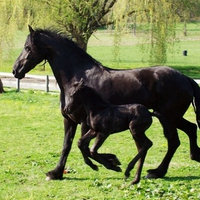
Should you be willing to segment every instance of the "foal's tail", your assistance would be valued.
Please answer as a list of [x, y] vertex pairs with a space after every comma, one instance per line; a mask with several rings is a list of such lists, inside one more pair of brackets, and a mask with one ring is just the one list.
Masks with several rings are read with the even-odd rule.
[[187, 77], [193, 89], [193, 93], [194, 93], [193, 97], [193, 101], [192, 104], [194, 108], [196, 115], [196, 119], [199, 129], [200, 127], [200, 88], [196, 82], [192, 79], [188, 77]]
[[164, 134], [164, 135], [167, 139], [169, 137], [169, 133], [170, 133], [169, 127], [167, 122], [163, 116], [163, 115], [156, 111], [154, 111], [150, 113], [152, 114], [150, 115], [157, 117], [161, 124], [163, 128]]

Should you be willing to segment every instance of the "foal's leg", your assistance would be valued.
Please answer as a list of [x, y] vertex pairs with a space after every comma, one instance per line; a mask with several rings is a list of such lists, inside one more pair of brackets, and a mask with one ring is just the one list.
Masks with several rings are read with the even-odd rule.
[[[87, 124], [86, 122], [82, 122], [81, 125], [81, 137], [83, 137], [90, 129], [90, 128]], [[87, 152], [88, 157], [90, 155], [90, 151], [89, 146], [90, 140], [87, 141], [89, 142], [84, 142], [84, 145], [85, 149], [84, 150], [86, 154]], [[79, 140], [80, 142], [80, 139]]]
[[92, 162], [89, 158], [90, 154], [89, 147], [88, 147], [91, 140], [92, 139], [95, 137], [96, 137], [96, 132], [95, 132], [90, 129], [86, 134], [79, 139], [78, 144], [79, 149], [80, 149], [84, 159], [85, 163], [90, 166], [93, 170], [98, 170], [98, 167], [94, 164]]
[[[130, 172], [134, 167], [137, 161], [139, 160], [138, 167], [135, 176], [134, 181], [133, 179], [132, 184], [135, 184], [139, 182], [140, 180], [142, 170], [145, 158], [148, 150], [152, 145], [153, 144], [146, 136], [144, 132], [149, 127], [151, 123], [142, 125], [142, 123], [139, 128], [135, 129], [134, 128], [136, 122], [132, 122], [131, 124], [130, 122], [130, 130], [132, 134], [133, 138], [135, 141], [138, 151], [138, 153], [132, 160], [128, 165], [128, 166], [125, 172], [125, 176], [127, 179], [130, 175]], [[144, 128], [145, 127], [147, 128]]]
[[[120, 161], [119, 160], [115, 154], [107, 153], [102, 153], [98, 154], [99, 156], [100, 157], [108, 162], [110, 162], [114, 165], [121, 165]], [[87, 133], [90, 128], [89, 127], [87, 124], [88, 123], [82, 122], [81, 125], [81, 135], [84, 136], [85, 134], [86, 133]], [[90, 141], [86, 142], [87, 141], [84, 141], [84, 145], [85, 149], [84, 148], [85, 153], [87, 152], [88, 157], [90, 157], [90, 153], [89, 144]]]
[[102, 164], [108, 169], [113, 170], [119, 172], [121, 172], [121, 168], [118, 166], [116, 166], [121, 164], [115, 155], [111, 154], [101, 154], [97, 153], [98, 150], [107, 138], [109, 135], [101, 133], [98, 133], [94, 144], [91, 149], [91, 158], [92, 158], [98, 162]]

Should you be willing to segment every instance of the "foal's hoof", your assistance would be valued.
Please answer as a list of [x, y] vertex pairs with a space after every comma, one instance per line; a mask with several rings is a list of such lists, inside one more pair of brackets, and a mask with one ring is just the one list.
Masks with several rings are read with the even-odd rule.
[[136, 184], [140, 182], [140, 179], [135, 179], [131, 182], [131, 186], [132, 185]]
[[94, 163], [91, 167], [93, 170], [98, 171], [99, 170], [97, 165], [94, 165]]
[[118, 166], [114, 166], [112, 169], [117, 172], [122, 172], [122, 169]]
[[121, 165], [121, 163], [117, 157], [116, 155], [108, 153], [107, 154], [105, 153], [101, 153], [103, 154], [98, 154], [103, 157], [103, 159], [112, 164], [113, 165], [118, 166], [116, 165]]
[[125, 177], [125, 180], [129, 178], [130, 176], [130, 172], [125, 171], [127, 172], [124, 173]]

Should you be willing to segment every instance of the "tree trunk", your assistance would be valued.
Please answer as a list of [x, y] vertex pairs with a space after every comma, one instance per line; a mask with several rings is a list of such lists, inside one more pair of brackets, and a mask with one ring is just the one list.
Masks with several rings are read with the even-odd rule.
[[86, 52], [87, 51], [87, 47], [89, 39], [92, 34], [88, 34], [83, 36], [81, 33], [73, 32], [72, 31], [72, 36], [75, 40], [75, 41], [78, 45], [78, 46], [84, 50]]
[[0, 78], [0, 93], [3, 93], [4, 91], [3, 86], [3, 84]]

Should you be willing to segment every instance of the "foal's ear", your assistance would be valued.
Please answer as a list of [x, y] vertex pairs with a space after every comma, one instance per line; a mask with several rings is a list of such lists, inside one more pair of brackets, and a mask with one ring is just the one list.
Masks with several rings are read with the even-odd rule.
[[84, 82], [83, 78], [81, 78], [81, 80], [77, 82], [76, 81], [73, 85], [76, 89], [77, 90], [78, 90], [83, 86]]
[[35, 31], [33, 29], [30, 25], [28, 25], [29, 31], [32, 37], [33, 36], [35, 35]]

